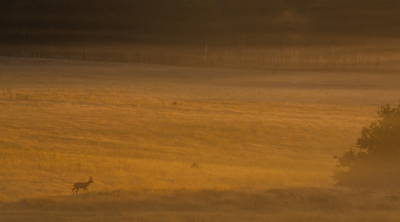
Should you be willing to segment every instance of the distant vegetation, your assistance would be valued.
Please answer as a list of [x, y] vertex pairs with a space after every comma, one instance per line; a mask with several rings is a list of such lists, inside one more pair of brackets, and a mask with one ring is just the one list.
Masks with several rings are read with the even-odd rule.
[[[398, 45], [396, 40], [400, 33], [397, 24], [400, 18], [400, 2], [392, 0], [349, 1], [315, 0], [296, 1], [292, 0], [168, 0], [87, 0], [83, 1], [73, 0], [37, 0], [1, 1], [0, 9], [0, 56], [128, 62], [182, 66], [205, 66], [240, 68], [273, 69], [304, 69], [379, 70], [383, 67], [395, 67], [399, 60], [395, 54]], [[349, 46], [355, 47], [343, 49]]]
[[[138, 42], [171, 41], [170, 37], [185, 36], [190, 38], [192, 42], [203, 40], [206, 35], [211, 35], [217, 38], [250, 35], [258, 35], [262, 33], [305, 33], [338, 35], [375, 36], [395, 37], [400, 31], [396, 26], [399, 17], [400, 5], [399, 1], [391, 0], [371, 0], [367, 1], [353, 0], [344, 1], [322, 0], [307, 0], [303, 1], [287, 0], [283, 1], [279, 0], [171, 0], [167, 1], [159, 0], [87, 0], [83, 1], [73, 0], [40, 0], [36, 1], [28, 0], [17, 0], [15, 1], [3, 1], [0, 5], [0, 21], [2, 35], [0, 41], [20, 42], [23, 30], [25, 28], [27, 37], [34, 42], [47, 41], [48, 38], [56, 38], [57, 42], [80, 41], [85, 38], [94, 41], [130, 41]], [[268, 39], [255, 43], [271, 44], [276, 42]], [[107, 35], [103, 35], [98, 32], [108, 30]], [[287, 39], [285, 43], [291, 42]]]

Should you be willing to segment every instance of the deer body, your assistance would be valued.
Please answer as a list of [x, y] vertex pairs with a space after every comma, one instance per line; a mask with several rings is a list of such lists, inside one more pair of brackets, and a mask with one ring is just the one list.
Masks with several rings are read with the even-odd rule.
[[[78, 190], [82, 188], [84, 191], [84, 192], [89, 190], [87, 188], [89, 184], [94, 183], [91, 177], [90, 177], [88, 182], [78, 182], [73, 185], [75, 187], [72, 190], [73, 194], [77, 193], [75, 194], [77, 194]], [[75, 189], [75, 193], [74, 191]]]

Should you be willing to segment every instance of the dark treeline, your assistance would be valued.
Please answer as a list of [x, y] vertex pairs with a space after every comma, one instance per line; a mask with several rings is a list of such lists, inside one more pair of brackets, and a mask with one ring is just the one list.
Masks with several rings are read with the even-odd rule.
[[[42, 35], [55, 35], [53, 30], [61, 30], [65, 33], [72, 31], [92, 32], [107, 31], [112, 34], [124, 36], [154, 35], [158, 36], [169, 35], [189, 35], [193, 36], [206, 35], [236, 35], [272, 32], [313, 33], [320, 33], [342, 35], [364, 35], [393, 37], [400, 33], [397, 23], [400, 21], [400, 1], [396, 0], [257, 0], [98, 0], [12, 0], [14, 1], [0, 1], [0, 22], [3, 41], [12, 41], [23, 29], [28, 30], [31, 34], [36, 32]], [[60, 38], [69, 39], [68, 34], [59, 34]]]

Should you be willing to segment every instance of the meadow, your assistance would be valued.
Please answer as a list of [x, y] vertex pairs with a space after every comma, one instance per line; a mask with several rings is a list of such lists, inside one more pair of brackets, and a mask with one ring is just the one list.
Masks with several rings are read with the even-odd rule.
[[[337, 161], [333, 157], [351, 148], [360, 134], [361, 128], [377, 118], [375, 111], [384, 103], [397, 104], [400, 97], [400, 77], [394, 68], [383, 71], [316, 70], [234, 69], [225, 68], [193, 67], [107, 62], [0, 57], [0, 220], [11, 221], [70, 221], [74, 220], [93, 221], [283, 221], [393, 221], [399, 220], [400, 200], [396, 192], [355, 191], [334, 187], [332, 177]], [[89, 192], [72, 195], [73, 182], [86, 181], [92, 176], [95, 183], [88, 186]]]

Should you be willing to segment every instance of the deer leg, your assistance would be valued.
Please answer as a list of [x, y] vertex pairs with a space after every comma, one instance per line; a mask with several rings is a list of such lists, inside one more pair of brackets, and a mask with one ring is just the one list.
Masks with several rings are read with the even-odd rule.
[[76, 191], [76, 195], [77, 193], [80, 188], [77, 188]]
[[77, 188], [74, 188], [72, 189], [73, 195], [76, 193], [73, 191]]

